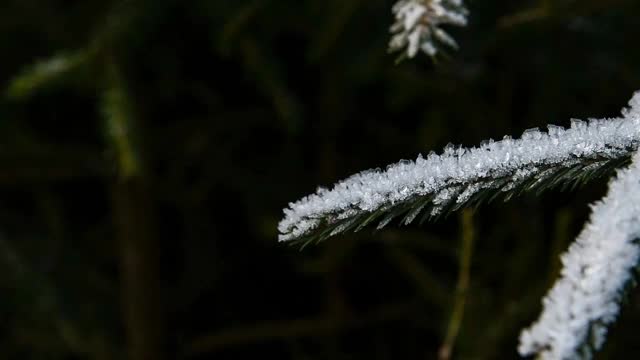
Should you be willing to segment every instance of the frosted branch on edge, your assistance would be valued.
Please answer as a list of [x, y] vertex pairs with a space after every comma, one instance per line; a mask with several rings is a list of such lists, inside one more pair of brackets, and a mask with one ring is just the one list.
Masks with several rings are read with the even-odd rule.
[[[521, 355], [539, 354], [542, 359], [591, 359], [594, 350], [598, 350], [603, 344], [607, 333], [607, 326], [613, 322], [618, 314], [623, 290], [631, 279], [633, 269], [638, 263], [640, 256], [640, 167], [640, 151], [633, 156], [632, 165], [627, 169], [620, 171], [617, 176], [610, 184], [607, 196], [593, 206], [590, 221], [576, 240], [562, 257], [563, 268], [559, 279], [543, 300], [544, 309], [537, 322], [521, 333], [519, 351]], [[640, 96], [635, 96], [636, 105], [634, 117], [638, 117]]]

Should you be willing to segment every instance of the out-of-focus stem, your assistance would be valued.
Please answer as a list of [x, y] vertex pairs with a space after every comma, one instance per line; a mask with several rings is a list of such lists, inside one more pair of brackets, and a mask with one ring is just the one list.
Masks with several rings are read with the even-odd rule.
[[470, 278], [470, 271], [473, 248], [474, 235], [473, 216], [473, 211], [469, 208], [465, 208], [460, 214], [462, 226], [461, 243], [461, 247], [459, 255], [459, 270], [454, 305], [449, 322], [445, 339], [440, 348], [438, 356], [440, 360], [446, 360], [450, 359], [452, 354], [454, 345], [460, 329], [463, 319]]
[[152, 221], [149, 214], [152, 210], [150, 206], [149, 195], [143, 182], [138, 179], [129, 179], [113, 184], [112, 195], [113, 208], [117, 235], [120, 248], [122, 285], [122, 298], [125, 315], [125, 323], [128, 341], [128, 352], [130, 360], [164, 359], [164, 327], [158, 255], [156, 240], [153, 229]]
[[117, 240], [120, 248], [120, 266], [122, 281], [122, 298], [128, 346], [128, 359], [133, 360], [161, 360], [167, 357], [165, 349], [165, 328], [159, 265], [159, 253], [155, 228], [153, 200], [149, 190], [148, 181], [144, 174], [140, 152], [133, 135], [135, 117], [130, 105], [132, 102], [116, 65], [112, 63], [107, 63], [108, 86], [104, 96], [104, 109], [106, 132], [110, 148], [117, 158], [117, 176], [111, 186], [112, 209]]

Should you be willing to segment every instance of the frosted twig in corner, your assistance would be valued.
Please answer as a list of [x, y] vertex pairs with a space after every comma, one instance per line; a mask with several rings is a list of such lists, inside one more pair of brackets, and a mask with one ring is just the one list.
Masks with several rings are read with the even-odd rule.
[[406, 55], [410, 58], [414, 57], [420, 50], [431, 56], [435, 56], [438, 51], [438, 43], [445, 44], [453, 48], [457, 48], [457, 44], [451, 36], [441, 29], [441, 25], [451, 24], [464, 27], [467, 23], [467, 11], [461, 0], [399, 0], [392, 8], [395, 18], [395, 22], [390, 29], [393, 34], [389, 44], [389, 51], [406, 51]]
[[[549, 176], [559, 176], [563, 174], [571, 180], [577, 177], [575, 173], [567, 175], [565, 170], [589, 172], [604, 166], [614, 159], [624, 158], [637, 149], [640, 142], [640, 92], [631, 101], [632, 108], [623, 111], [623, 117], [614, 119], [595, 119], [585, 122], [574, 120], [568, 129], [550, 125], [547, 132], [528, 130], [517, 141], [508, 137], [496, 142], [490, 141], [478, 147], [470, 149], [447, 147], [442, 155], [432, 153], [426, 158], [419, 156], [416, 161], [404, 161], [387, 167], [386, 171], [372, 170], [357, 174], [338, 183], [331, 189], [319, 188], [317, 192], [289, 205], [284, 211], [285, 217], [279, 224], [280, 240], [284, 241], [296, 239], [316, 232], [321, 225], [341, 224], [333, 228], [327, 236], [331, 236], [346, 230], [361, 221], [367, 222], [379, 211], [385, 212], [411, 202], [417, 206], [409, 210], [408, 221], [412, 220], [418, 212], [422, 211], [426, 203], [415, 202], [421, 198], [431, 202], [430, 214], [436, 214], [450, 206], [466, 204], [478, 193], [492, 189], [499, 192], [508, 192], [518, 188], [526, 181], [534, 181], [527, 185], [529, 189], [541, 184], [558, 182], [549, 180]], [[383, 219], [381, 225], [387, 224], [387, 219]]]
[[[520, 338], [519, 353], [524, 356], [536, 353], [544, 359], [562, 360], [567, 359], [590, 359], [595, 351], [603, 345], [607, 331], [607, 326], [613, 322], [618, 314], [623, 290], [632, 278], [632, 272], [640, 257], [640, 171], [640, 151], [634, 155], [632, 165], [627, 169], [619, 172], [617, 178], [611, 182], [607, 196], [601, 201], [594, 205], [590, 221], [576, 240], [562, 257], [563, 268], [559, 279], [543, 300], [544, 309], [538, 321], [530, 328], [523, 331]], [[640, 102], [640, 95], [634, 99]], [[639, 107], [635, 109], [637, 118]]]

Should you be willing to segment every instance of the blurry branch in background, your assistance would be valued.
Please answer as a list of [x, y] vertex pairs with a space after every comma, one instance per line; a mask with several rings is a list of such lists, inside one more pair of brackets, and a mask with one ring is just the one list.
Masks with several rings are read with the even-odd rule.
[[447, 330], [445, 339], [439, 351], [439, 359], [444, 360], [450, 359], [452, 355], [455, 342], [462, 324], [469, 285], [470, 274], [474, 237], [473, 210], [469, 208], [465, 208], [460, 214], [461, 224], [461, 248], [459, 251], [459, 264], [458, 277], [453, 308]]
[[[111, 152], [117, 156], [117, 178], [112, 185], [114, 219], [121, 252], [121, 262], [123, 289], [123, 301], [129, 349], [129, 360], [153, 359], [158, 360], [165, 358], [164, 318], [159, 274], [158, 251], [152, 217], [152, 208], [148, 186], [144, 179], [139, 152], [133, 140], [134, 123], [135, 118], [123, 77], [109, 51], [121, 35], [125, 33], [136, 14], [136, 1], [119, 1], [106, 18], [104, 25], [100, 27], [85, 50], [57, 54], [48, 59], [37, 62], [11, 81], [6, 94], [11, 99], [25, 99], [41, 88], [71, 79], [74, 72], [83, 66], [102, 76], [105, 83], [98, 81], [92, 85], [96, 88], [104, 87], [102, 101], [106, 136]], [[39, 178], [44, 174], [56, 177], [67, 177], [65, 169], [50, 170], [38, 168], [27, 175]], [[66, 321], [62, 327], [66, 339], [75, 339], [73, 327]], [[72, 345], [79, 342], [69, 340]]]
[[[86, 47], [78, 50], [68, 51], [61, 51], [48, 58], [42, 59], [27, 67], [20, 73], [10, 80], [4, 92], [6, 97], [12, 100], [25, 100], [44, 88], [60, 85], [69, 82], [85, 82], [92, 90], [101, 88], [101, 78], [105, 72], [103, 59], [107, 50], [126, 32], [137, 13], [140, 1], [119, 0], [107, 15], [102, 26], [99, 26]], [[35, 181], [62, 180], [87, 176], [105, 176], [107, 172], [101, 163], [102, 157], [95, 154], [80, 157], [78, 154], [62, 153], [57, 149], [48, 149], [42, 153], [43, 159], [36, 157], [28, 167], [23, 166], [15, 171], [0, 173], [0, 182]], [[128, 162], [121, 165], [118, 171], [128, 177], [137, 165], [133, 163], [134, 156], [126, 136], [115, 136], [117, 152], [121, 156], [118, 160]], [[107, 114], [109, 132], [126, 131], [126, 127], [122, 124], [123, 114]], [[125, 99], [118, 99], [122, 94], [109, 88], [104, 95], [105, 103], [114, 104], [123, 103]], [[103, 112], [113, 112], [123, 110], [118, 106], [103, 106]], [[64, 161], [58, 166], [56, 153]], [[89, 74], [98, 76], [92, 79]], [[33, 166], [34, 161], [39, 163]]]
[[106, 137], [110, 147], [117, 157], [118, 169], [118, 177], [112, 184], [112, 208], [118, 243], [120, 247], [120, 263], [122, 278], [122, 297], [128, 341], [128, 359], [133, 360], [149, 359], [160, 360], [167, 358], [165, 346], [165, 321], [162, 290], [159, 272], [160, 264], [155, 221], [151, 194], [141, 159], [139, 145], [135, 140], [134, 131], [139, 130], [140, 125], [133, 108], [131, 96], [127, 88], [122, 74], [114, 58], [106, 58], [105, 63], [107, 80], [103, 100], [103, 112], [105, 124]]
[[601, 11], [629, 1], [630, 0], [598, 0], [576, 1], [567, 1], [539, 0], [538, 4], [531, 8], [512, 14], [504, 16], [498, 20], [497, 26], [501, 28], [508, 28], [546, 20], [553, 18], [565, 20], [567, 17], [578, 16], [588, 16]]
[[133, 135], [135, 126], [132, 106], [130, 102], [129, 96], [125, 91], [119, 70], [114, 63], [110, 60], [107, 66], [107, 85], [102, 97], [102, 111], [106, 136], [117, 161], [117, 172], [119, 177], [123, 181], [143, 175], [138, 152], [135, 149]]
[[[85, 177], [102, 176], [106, 175], [106, 170], [101, 162], [102, 156], [97, 150], [87, 148], [80, 151], [76, 148], [71, 149], [63, 145], [40, 143], [32, 137], [24, 135], [17, 138], [10, 154], [6, 153], [0, 158], [4, 165], [0, 175], [0, 184], [60, 181]], [[29, 66], [21, 73], [11, 79], [3, 94], [10, 100], [19, 101], [26, 100], [45, 88], [58, 85], [74, 77], [80, 69], [88, 67], [91, 55], [84, 51], [77, 51], [68, 53], [62, 52]], [[16, 163], [12, 168], [11, 163]]]
[[[144, 174], [140, 151], [134, 139], [136, 128], [133, 105], [122, 74], [111, 50], [123, 35], [127, 33], [137, 16], [141, 14], [141, 1], [119, 0], [105, 18], [103, 25], [98, 27], [86, 49], [70, 53], [60, 53], [48, 59], [37, 62], [14, 79], [8, 87], [7, 96], [14, 99], [23, 99], [31, 95], [34, 91], [62, 80], [69, 80], [71, 73], [82, 66], [101, 76], [92, 86], [96, 89], [102, 89], [102, 112], [106, 139], [110, 150], [117, 158], [117, 177], [111, 185], [114, 222], [121, 252], [122, 290], [130, 360], [154, 359], [160, 360], [166, 357], [164, 318], [159, 272], [159, 258], [153, 216], [151, 195]], [[36, 171], [34, 176], [40, 176], [42, 171]]]
[[[247, 73], [252, 75], [264, 97], [269, 100], [283, 125], [291, 134], [297, 132], [301, 125], [300, 105], [298, 100], [285, 80], [286, 70], [281, 68], [281, 64], [272, 53], [272, 49], [264, 48], [252, 32], [251, 24], [264, 8], [270, 4], [271, 0], [254, 0], [242, 5], [224, 24], [220, 32], [216, 34], [217, 42], [216, 46], [220, 55], [227, 57], [237, 56], [240, 60]], [[235, 50], [239, 54], [234, 54]]]
[[551, 13], [553, 4], [551, 0], [540, 0], [536, 6], [532, 8], [518, 12], [514, 14], [504, 16], [498, 20], [498, 27], [510, 27], [520, 25], [524, 23], [532, 22], [544, 19], [548, 17]]
[[242, 32], [251, 25], [251, 23], [261, 10], [266, 6], [269, 1], [267, 0], [255, 0], [245, 5], [227, 20], [217, 36], [218, 44], [218, 51], [224, 56], [230, 56], [234, 43], [243, 35]]
[[41, 60], [30, 66], [12, 80], [7, 90], [7, 97], [14, 99], [23, 99], [29, 96], [35, 91], [44, 87], [49, 86], [53, 83], [66, 79], [70, 72], [74, 71], [80, 66], [86, 63], [88, 56], [87, 52], [82, 51], [69, 53], [61, 52], [49, 58]]
[[278, 117], [283, 122], [283, 127], [291, 133], [295, 133], [299, 129], [301, 120], [300, 114], [299, 103], [292, 92], [287, 85], [283, 75], [285, 71], [279, 68], [279, 64], [276, 58], [268, 54], [266, 50], [261, 48], [260, 44], [256, 41], [248, 37], [240, 41], [241, 58], [246, 71], [254, 76], [255, 81], [262, 91], [265, 97], [268, 97]]
[[353, 0], [349, 1], [338, 1], [339, 6], [335, 11], [329, 22], [324, 25], [322, 30], [311, 45], [307, 56], [313, 61], [317, 61], [327, 54], [327, 53], [338, 40], [343, 33], [345, 28], [350, 22], [353, 16], [357, 15], [357, 12], [363, 4], [363, 0]]
[[[27, 67], [10, 81], [5, 95], [11, 99], [18, 100], [24, 99], [30, 96], [35, 92], [45, 87], [51, 86], [63, 81], [68, 81], [73, 78], [85, 76], [87, 74], [77, 74], [78, 70], [83, 69], [102, 73], [102, 58], [107, 50], [124, 36], [131, 27], [131, 24], [139, 14], [142, 1], [126, 0], [119, 0], [105, 17], [102, 23], [92, 35], [88, 44], [81, 49], [61, 51], [47, 58], [41, 59]], [[100, 86], [92, 81], [91, 86]]]
[[[0, 177], [0, 184], [8, 184], [28, 182], [39, 182], [60, 181], [85, 177], [105, 176], [107, 172], [101, 162], [102, 156], [97, 150], [88, 148], [80, 151], [76, 148], [71, 149], [63, 145], [40, 143], [32, 137], [24, 135], [17, 138], [10, 154], [6, 153], [0, 158], [4, 165]], [[12, 78], [3, 93], [9, 100], [18, 101], [24, 101], [35, 95], [38, 91], [72, 81], [79, 77], [79, 72], [89, 69], [95, 54], [81, 50], [73, 52], [61, 52], [49, 58], [38, 61], [34, 64], [25, 68], [21, 73]]]

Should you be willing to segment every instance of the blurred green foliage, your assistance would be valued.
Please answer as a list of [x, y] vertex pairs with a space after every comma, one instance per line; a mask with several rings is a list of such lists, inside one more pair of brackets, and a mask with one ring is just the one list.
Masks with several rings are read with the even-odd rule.
[[[631, 0], [468, 1], [472, 19], [468, 28], [451, 30], [462, 48], [449, 60], [435, 64], [425, 57], [396, 65], [386, 51], [392, 1], [336, 0], [148, 1], [4, 0], [0, 12], [0, 89], [0, 307], [0, 353], [5, 359], [149, 359], [152, 354], [169, 359], [249, 359], [258, 356], [286, 359], [401, 359], [434, 358], [445, 340], [458, 277], [459, 219], [452, 217], [437, 223], [343, 236], [303, 251], [277, 243], [276, 226], [286, 203], [355, 172], [442, 148], [448, 142], [469, 145], [551, 123], [567, 125], [570, 118], [615, 116], [640, 83], [639, 2]], [[573, 193], [554, 192], [485, 206], [476, 212], [473, 223], [475, 236], [464, 315], [453, 348], [453, 359], [515, 359], [518, 332], [540, 312], [540, 299], [558, 272], [558, 255], [578, 232], [588, 213], [587, 204], [603, 195], [604, 180]], [[640, 298], [634, 293], [600, 358], [625, 359], [640, 355], [634, 330]]]

